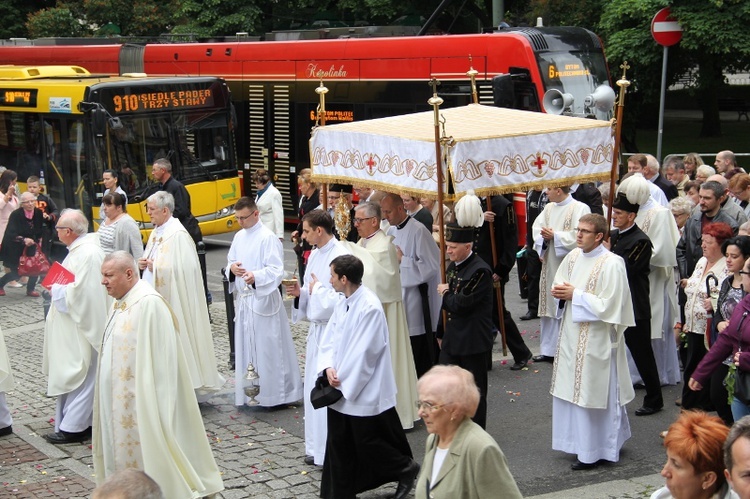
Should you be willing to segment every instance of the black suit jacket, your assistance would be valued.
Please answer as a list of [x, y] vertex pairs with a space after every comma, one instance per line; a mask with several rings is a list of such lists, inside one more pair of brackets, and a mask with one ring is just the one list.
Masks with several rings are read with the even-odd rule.
[[[43, 213], [40, 209], [36, 208], [30, 221], [26, 216], [22, 207], [11, 212], [9, 216], [8, 223], [0, 248], [0, 259], [2, 259], [4, 266], [14, 270], [18, 268], [20, 258], [26, 248], [23, 242], [23, 238], [30, 238], [38, 241], [42, 239], [44, 222]], [[33, 250], [29, 250], [28, 255], [30, 256], [34, 254]]]
[[472, 253], [465, 261], [458, 265], [453, 262], [448, 266], [447, 275], [449, 290], [442, 296], [442, 307], [447, 313], [447, 324], [443, 325], [443, 314], [441, 314], [436, 337], [442, 339], [441, 349], [450, 355], [456, 356], [477, 354], [491, 351], [495, 327], [492, 320], [492, 303], [493, 297], [492, 270], [476, 253]]
[[664, 192], [666, 197], [668, 201], [670, 201], [678, 196], [678, 192], [676, 186], [667, 180], [661, 175], [658, 175], [655, 179], [653, 183], [657, 186]]
[[171, 175], [164, 184], [161, 184], [160, 189], [172, 194], [175, 202], [175, 206], [172, 215], [179, 220], [191, 236], [195, 243], [202, 241], [202, 234], [197, 220], [191, 212], [191, 203], [190, 196], [184, 185]]
[[[493, 266], [491, 234], [490, 235], [489, 222], [485, 221], [481, 227], [475, 232], [474, 250], [496, 274], [502, 278], [503, 282], [507, 282], [509, 273], [516, 261], [515, 255], [518, 250], [518, 238], [515, 211], [511, 202], [504, 196], [497, 195], [492, 197], [492, 207], [491, 211], [495, 213], [494, 228], [494, 235], [497, 253], [497, 265]], [[482, 211], [487, 211], [487, 205], [486, 198], [481, 198]]]
[[651, 318], [651, 311], [649, 293], [649, 281], [650, 261], [653, 247], [649, 237], [635, 224], [631, 229], [622, 234], [617, 230], [613, 230], [610, 237], [611, 251], [624, 259], [626, 265], [626, 269], [636, 320], [646, 320]]

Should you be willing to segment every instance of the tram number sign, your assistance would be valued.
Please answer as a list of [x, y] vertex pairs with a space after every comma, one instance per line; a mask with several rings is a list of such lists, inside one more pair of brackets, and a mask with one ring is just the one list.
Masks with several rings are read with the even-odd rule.
[[658, 44], [667, 47], [675, 45], [681, 41], [683, 29], [680, 25], [671, 15], [669, 7], [659, 10], [652, 20], [651, 27], [651, 32], [654, 39]]

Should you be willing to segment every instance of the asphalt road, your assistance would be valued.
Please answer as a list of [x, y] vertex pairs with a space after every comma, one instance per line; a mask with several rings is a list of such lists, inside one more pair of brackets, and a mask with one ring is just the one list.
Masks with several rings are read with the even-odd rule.
[[[641, 486], [641, 490], [629, 490], [625, 496], [622, 488], [609, 490], [608, 484], [614, 481], [655, 475], [660, 471], [665, 461], [665, 455], [659, 435], [678, 416], [679, 408], [672, 402], [680, 396], [681, 385], [664, 387], [663, 392], [666, 405], [662, 412], [649, 417], [634, 417], [634, 411], [641, 405], [644, 391], [636, 390], [636, 399], [627, 406], [633, 436], [624, 445], [619, 463], [603, 465], [594, 470], [573, 472], [570, 468], [576, 457], [551, 450], [551, 429], [552, 403], [549, 387], [552, 365], [546, 363], [530, 364], [528, 369], [516, 372], [510, 371], [509, 367], [513, 362], [510, 357], [503, 357], [500, 346], [496, 343], [493, 368], [489, 375], [488, 414], [487, 430], [496, 440], [505, 453], [512, 473], [525, 497], [548, 494], [552, 497], [582, 497], [580, 493], [569, 490], [579, 487], [591, 488], [600, 483], [596, 490], [603, 490], [587, 497], [648, 497], [653, 490], [653, 486]], [[215, 302], [223, 301], [223, 296], [220, 270], [226, 263], [226, 256], [231, 234], [207, 239], [207, 261], [209, 284]], [[254, 417], [286, 428], [302, 437], [302, 425], [292, 424], [299, 414], [290, 410], [278, 410], [271, 412], [259, 411]], [[515, 268], [507, 288], [507, 305], [515, 319], [526, 312], [526, 302], [519, 297]], [[533, 352], [538, 353], [539, 341], [539, 320], [524, 322], [516, 319], [527, 344]], [[422, 461], [426, 432], [420, 421], [408, 435], [415, 457]], [[287, 270], [294, 270], [295, 260], [288, 239], [285, 243], [285, 265]]]

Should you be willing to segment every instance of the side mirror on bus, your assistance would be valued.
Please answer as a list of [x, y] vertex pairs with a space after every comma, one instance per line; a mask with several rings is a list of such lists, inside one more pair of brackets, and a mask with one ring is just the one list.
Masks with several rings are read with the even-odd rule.
[[496, 107], [507, 108], [515, 108], [515, 97], [514, 86], [511, 74], [502, 74], [494, 77], [492, 80], [493, 98], [493, 102]]
[[107, 120], [110, 118], [106, 110], [101, 107], [98, 107], [91, 110], [91, 114], [92, 120], [91, 120], [94, 133], [97, 138], [105, 137], [107, 130]]

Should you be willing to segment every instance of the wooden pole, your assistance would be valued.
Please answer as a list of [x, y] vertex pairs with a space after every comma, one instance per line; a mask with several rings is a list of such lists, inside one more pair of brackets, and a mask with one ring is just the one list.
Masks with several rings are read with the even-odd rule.
[[[495, 291], [498, 313], [498, 318], [501, 335], [502, 348], [504, 357], [508, 355], [507, 348], [506, 331], [504, 321], [504, 308], [502, 292], [501, 293], [502, 283], [493, 281], [493, 287]], [[498, 264], [497, 247], [495, 237], [494, 221], [489, 222], [489, 228], [493, 265], [493, 273]], [[492, 211], [492, 196], [488, 196], [486, 199], [488, 211]], [[501, 275], [499, 279], [503, 279]]]
[[610, 180], [610, 191], [608, 199], [608, 223], [611, 224], [612, 216], [612, 206], [614, 201], [615, 187], [618, 175], [618, 161], [620, 148], [626, 89], [631, 84], [626, 78], [626, 72], [630, 67], [625, 60], [621, 66], [623, 71], [621, 79], [615, 83], [620, 87], [619, 96], [616, 109], [616, 114], [614, 136], [615, 140], [614, 143], [612, 164]]
[[[327, 87], [324, 86], [322, 78], [319, 86], [314, 90], [319, 96], [319, 105], [317, 111], [317, 123], [319, 127], [324, 127], [326, 123], [325, 96], [328, 91]], [[328, 185], [322, 183], [321, 188], [322, 206], [324, 211], [327, 211], [328, 207], [327, 197]]]
[[[507, 348], [506, 331], [504, 321], [504, 312], [503, 297], [501, 291], [502, 286], [493, 282], [493, 289], [494, 287], [498, 314], [498, 322], [500, 329], [503, 355], [507, 357]], [[497, 267], [498, 263], [497, 248], [495, 237], [495, 232], [494, 221], [489, 221], [489, 228], [491, 247], [493, 266], [493, 270]], [[476, 86], [476, 78], [478, 71], [471, 67], [467, 74], [471, 82], [472, 98], [474, 104], [478, 104], [478, 94]], [[492, 196], [488, 196], [486, 199], [488, 211], [492, 211]]]
[[[433, 77], [429, 83], [433, 88], [433, 96], [428, 100], [428, 104], [433, 107], [434, 115], [434, 130], [436, 153], [437, 177], [437, 196], [439, 233], [441, 266], [440, 264], [441, 276], [441, 282], [446, 284], [445, 253], [445, 244], [443, 202], [443, 183], [444, 181], [442, 169], [442, 153], [440, 131], [440, 127], [439, 106], [443, 103], [443, 99], [437, 95], [437, 85], [441, 84]], [[444, 316], [444, 325], [447, 323], [445, 315]]]

